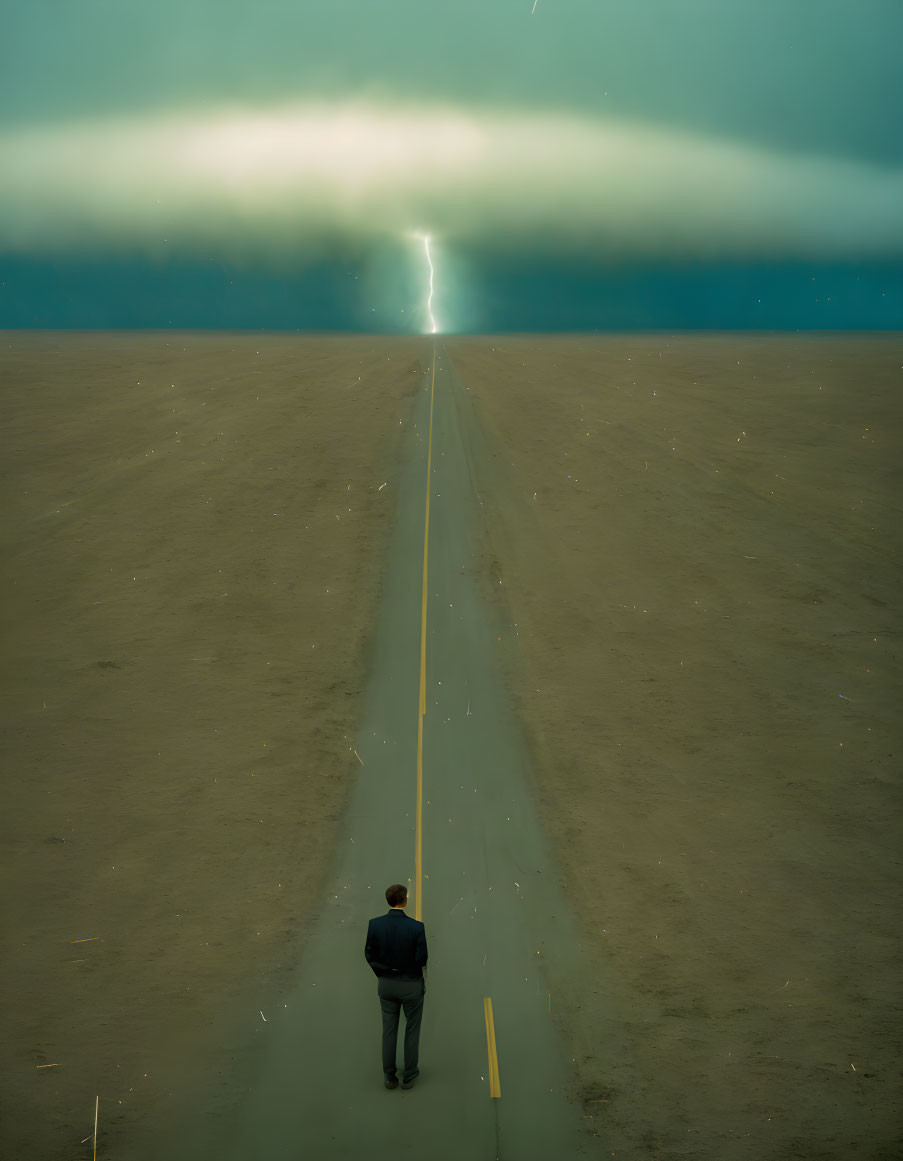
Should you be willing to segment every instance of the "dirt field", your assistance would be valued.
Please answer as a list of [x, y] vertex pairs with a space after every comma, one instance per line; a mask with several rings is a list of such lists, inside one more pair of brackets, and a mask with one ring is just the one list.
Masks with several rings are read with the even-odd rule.
[[900, 792], [901, 376], [901, 336], [647, 336], [448, 340], [448, 350], [498, 451], [480, 486], [495, 558], [487, 562], [487, 594], [506, 603], [517, 630], [508, 670], [534, 758], [540, 815], [555, 844], [577, 918], [615, 993], [575, 997], [561, 1027], [571, 1038], [585, 1093], [609, 1098], [586, 1107], [614, 1156], [717, 1159], [892, 1158], [900, 1149]]
[[[504, 645], [510, 687], [532, 749], [536, 804], [556, 851], [582, 937], [600, 961], [600, 989], [562, 999], [557, 1013], [607, 1156], [758, 1161], [896, 1158], [900, 1136], [899, 825], [901, 342], [900, 336], [652, 336], [450, 339], [445, 344], [496, 453], [477, 478], [493, 550], [484, 567], [485, 590], [517, 627]], [[350, 751], [394, 500], [385, 468], [397, 462], [431, 340], [231, 334], [0, 333], [4, 494], [2, 533], [4, 784], [1, 819], [5, 933], [0, 1150], [4, 1157], [71, 1158], [91, 1129], [97, 1091], [135, 1134], [151, 1135], [160, 1096], [194, 1074], [229, 1070], [224, 1014], [247, 992], [275, 994], [290, 976], [325, 878], [357, 763]]]
[[4, 492], [2, 530], [4, 784], [1, 816], [4, 929], [1, 1153], [4, 1158], [72, 1158], [93, 1127], [94, 1096], [102, 1093], [107, 1125], [121, 1097], [127, 1134], [151, 1135], [161, 1092], [226, 1065], [211, 1045], [229, 1042], [221, 1022], [252, 984], [276, 991], [291, 968], [315, 899], [325, 890], [334, 836], [357, 763], [349, 749], [366, 662], [366, 641], [379, 601], [381, 557], [395, 499], [385, 482], [431, 350], [428, 341], [241, 335], [6, 333], [0, 335]]

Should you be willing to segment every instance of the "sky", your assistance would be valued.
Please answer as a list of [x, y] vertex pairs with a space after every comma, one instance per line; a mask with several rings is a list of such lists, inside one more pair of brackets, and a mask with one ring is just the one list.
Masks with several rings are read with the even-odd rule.
[[903, 316], [903, 74], [903, 5], [890, 0], [468, 0], [439, 4], [429, 0], [254, 0], [154, 0], [0, 0], [0, 327], [309, 329], [441, 333], [518, 330], [767, 329], [900, 329]]

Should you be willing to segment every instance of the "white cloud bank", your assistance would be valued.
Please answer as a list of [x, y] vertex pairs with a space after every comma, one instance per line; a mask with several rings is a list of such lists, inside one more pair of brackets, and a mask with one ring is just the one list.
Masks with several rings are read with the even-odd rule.
[[493, 251], [674, 258], [857, 258], [903, 256], [903, 172], [828, 157], [790, 156], [733, 142], [632, 123], [456, 107], [357, 102], [340, 105], [307, 102], [262, 110], [243, 108], [33, 127], [0, 133], [0, 253], [101, 253], [230, 257], [288, 270], [331, 250], [351, 253], [426, 229], [448, 246], [458, 241]]

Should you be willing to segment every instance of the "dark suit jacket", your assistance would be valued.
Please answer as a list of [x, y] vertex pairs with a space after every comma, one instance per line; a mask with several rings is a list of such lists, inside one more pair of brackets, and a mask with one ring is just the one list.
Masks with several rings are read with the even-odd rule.
[[424, 924], [409, 917], [401, 909], [390, 909], [387, 913], [369, 921], [365, 950], [365, 958], [377, 976], [401, 979], [422, 979], [422, 967], [427, 963], [428, 955]]

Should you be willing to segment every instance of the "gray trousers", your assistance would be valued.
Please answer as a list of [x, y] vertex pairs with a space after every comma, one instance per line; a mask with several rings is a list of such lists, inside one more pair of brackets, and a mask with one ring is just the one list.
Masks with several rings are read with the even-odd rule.
[[396, 1078], [396, 1051], [400, 1009], [403, 1005], [406, 1023], [404, 1042], [404, 1065], [403, 1080], [408, 1083], [419, 1075], [418, 1061], [420, 1028], [425, 991], [425, 981], [396, 979], [389, 977], [379, 977], [378, 990], [382, 1014], [382, 1058], [385, 1080]]

